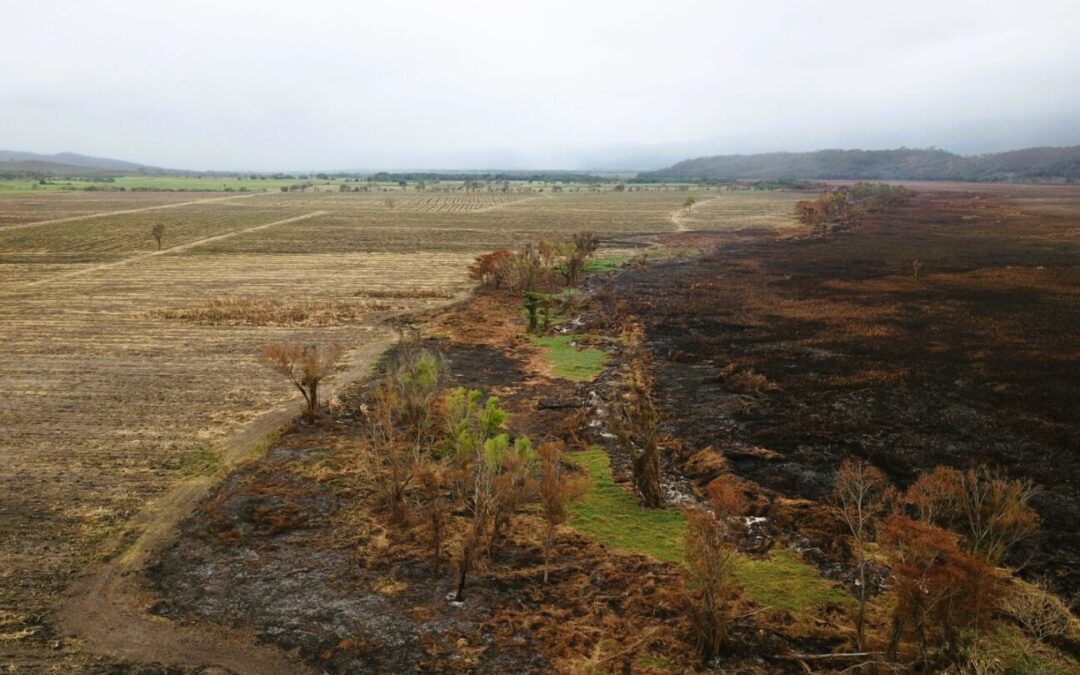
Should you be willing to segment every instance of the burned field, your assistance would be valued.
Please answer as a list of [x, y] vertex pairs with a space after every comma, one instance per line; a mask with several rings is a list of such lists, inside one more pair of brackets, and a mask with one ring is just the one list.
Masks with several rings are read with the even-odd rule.
[[[1042, 517], [1042, 533], [1013, 555], [1027, 577], [1045, 576], [1068, 598], [1080, 591], [1080, 496], [1080, 395], [1080, 242], [1075, 201], [1036, 211], [1000, 196], [925, 192], [887, 214], [868, 214], [859, 226], [823, 237], [732, 241], [728, 235], [716, 237], [714, 252], [690, 261], [664, 263], [625, 272], [601, 290], [610, 305], [644, 325], [668, 427], [684, 440], [684, 457], [709, 446], [725, 455], [735, 473], [785, 497], [819, 500], [828, 494], [837, 465], [846, 457], [863, 457], [904, 487], [920, 472], [941, 464], [961, 468], [983, 464], [1014, 478], [1031, 479], [1039, 489], [1033, 502]], [[820, 544], [823, 537], [805, 522], [802, 529]]]
[[[420, 517], [404, 526], [392, 525], [358, 474], [357, 448], [363, 445], [363, 408], [371, 394], [369, 382], [344, 395], [340, 412], [314, 427], [297, 426], [263, 457], [232, 474], [183, 526], [176, 542], [148, 571], [158, 601], [153, 612], [177, 621], [221, 623], [254, 635], [254, 640], [292, 652], [322, 672], [568, 672], [588, 667], [606, 672], [627, 667], [656, 672], [692, 666], [681, 637], [687, 630], [678, 611], [676, 566], [641, 555], [615, 555], [601, 544], [568, 528], [558, 538], [548, 585], [538, 583], [544, 564], [537, 536], [543, 525], [536, 513], [524, 513], [511, 523], [503, 542], [483, 564], [463, 603], [454, 603], [454, 568], [449, 555], [434, 573], [424, 544], [430, 535]], [[425, 343], [448, 359], [452, 384], [497, 393], [511, 416], [513, 433], [574, 440], [581, 420], [565, 423], [603, 383], [576, 383], [546, 376], [535, 349], [514, 339], [521, 330], [512, 299], [480, 297], [439, 317], [428, 328], [445, 335]], [[494, 317], [481, 336], [477, 316]], [[451, 535], [448, 552], [459, 546], [459, 537]], [[466, 516], [454, 512], [450, 530]]]

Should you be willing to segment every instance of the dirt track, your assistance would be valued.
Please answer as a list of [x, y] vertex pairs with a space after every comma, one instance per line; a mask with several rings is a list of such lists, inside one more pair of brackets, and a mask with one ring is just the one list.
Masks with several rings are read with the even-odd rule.
[[177, 208], [194, 205], [253, 197], [262, 193], [253, 193], [251, 194], [237, 195], [225, 197], [220, 197], [161, 205], [80, 215], [11, 225], [0, 228], [0, 231], [9, 231], [34, 227], [71, 222], [81, 220], [101, 218], [166, 209]]
[[[147, 613], [154, 600], [143, 586], [140, 572], [150, 558], [169, 544], [176, 535], [178, 524], [208, 492], [215, 482], [215, 477], [200, 476], [182, 482], [141, 510], [131, 522], [129, 532], [134, 532], [136, 539], [124, 552], [77, 585], [72, 596], [58, 614], [61, 627], [84, 640], [88, 651], [126, 661], [220, 667], [238, 673], [267, 674], [309, 672], [305, 666], [277, 649], [246, 644], [242, 635], [222, 628], [209, 630], [179, 625]], [[224, 445], [223, 468], [227, 470], [250, 457], [266, 439], [291, 420], [300, 411], [298, 403], [287, 409], [266, 413]], [[394, 340], [385, 336], [367, 344], [353, 356], [351, 366], [336, 379], [326, 393], [328, 397], [365, 375], [378, 357]]]
[[[675, 224], [677, 232], [686, 232], [690, 230], [685, 223], [685, 218], [691, 211], [682, 206], [680, 208], [675, 210], [670, 214], [669, 219]], [[692, 206], [698, 206], [717, 198], [715, 196], [707, 199], [697, 202]]]
[[134, 256], [117, 261], [80, 269], [54, 276], [41, 279], [24, 284], [24, 287], [32, 287], [86, 274], [107, 270], [141, 260], [184, 251], [209, 243], [214, 242], [280, 225], [296, 222], [324, 215], [326, 211], [316, 211], [303, 215], [262, 224], [230, 232], [201, 239], [161, 250]]

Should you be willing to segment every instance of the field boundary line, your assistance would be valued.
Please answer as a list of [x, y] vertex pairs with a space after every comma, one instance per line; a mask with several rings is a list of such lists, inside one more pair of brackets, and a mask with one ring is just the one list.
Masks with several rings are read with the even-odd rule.
[[75, 270], [51, 277], [37, 280], [24, 284], [20, 288], [27, 288], [118, 267], [138, 261], [192, 249], [205, 244], [276, 226], [304, 220], [327, 214], [327, 211], [316, 211], [310, 213], [285, 219], [241, 229], [197, 240], [158, 251], [141, 254], [113, 262], [96, 265], [92, 267]]
[[58, 224], [82, 220], [121, 215], [189, 206], [200, 204], [254, 197], [264, 193], [253, 193], [242, 195], [234, 195], [226, 197], [218, 197], [171, 204], [153, 206], [107, 212], [96, 213], [25, 223], [21, 223], [0, 227], [0, 232], [5, 232], [54, 224]]
[[694, 203], [689, 211], [684, 207], [678, 208], [669, 215], [669, 219], [676, 227], [676, 232], [686, 232], [690, 231], [682, 220], [691, 213], [693, 208], [717, 199], [718, 197], [714, 196]]

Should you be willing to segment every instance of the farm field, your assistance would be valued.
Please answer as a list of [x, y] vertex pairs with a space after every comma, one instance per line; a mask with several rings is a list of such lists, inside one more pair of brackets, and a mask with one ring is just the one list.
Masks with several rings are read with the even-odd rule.
[[[390, 205], [385, 194], [324, 192], [232, 194], [127, 192], [0, 194], [0, 370], [6, 395], [0, 402], [0, 558], [0, 661], [29, 669], [84, 663], [88, 657], [82, 646], [59, 632], [52, 619], [64, 589], [131, 541], [126, 523], [153, 498], [184, 477], [214, 473], [222, 464], [228, 441], [246, 427], [294, 401], [287, 384], [256, 362], [257, 348], [269, 341], [314, 336], [339, 342], [348, 349], [339, 369], [343, 377], [367, 363], [392, 332], [377, 321], [388, 313], [442, 304], [469, 287], [465, 267], [477, 253], [541, 238], [561, 238], [588, 228], [606, 238], [763, 224], [790, 225], [795, 193], [696, 193], [701, 205], [682, 217], [686, 190], [646, 192], [482, 193], [398, 193]], [[165, 226], [161, 251], [150, 233], [156, 224]]]

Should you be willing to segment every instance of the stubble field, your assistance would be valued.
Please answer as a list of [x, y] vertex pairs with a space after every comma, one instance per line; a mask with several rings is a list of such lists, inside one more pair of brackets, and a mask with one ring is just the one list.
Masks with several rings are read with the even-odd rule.
[[[681, 212], [688, 191], [655, 190], [639, 192], [261, 193], [231, 196], [157, 193], [87, 193], [0, 196], [0, 410], [0, 548], [0, 663], [26, 668], [86, 662], [82, 647], [58, 632], [51, 620], [66, 587], [123, 544], [124, 523], [146, 502], [186, 476], [217, 470], [224, 444], [248, 424], [293, 400], [288, 387], [257, 362], [258, 346], [274, 340], [312, 337], [340, 342], [348, 350], [339, 371], [347, 372], [371, 357], [369, 346], [391, 336], [379, 319], [388, 313], [442, 303], [468, 287], [465, 266], [476, 253], [591, 228], [606, 237], [753, 225], [789, 225], [796, 193], [693, 192], [700, 203], [689, 213]], [[149, 232], [158, 223], [166, 227], [161, 251]]]

